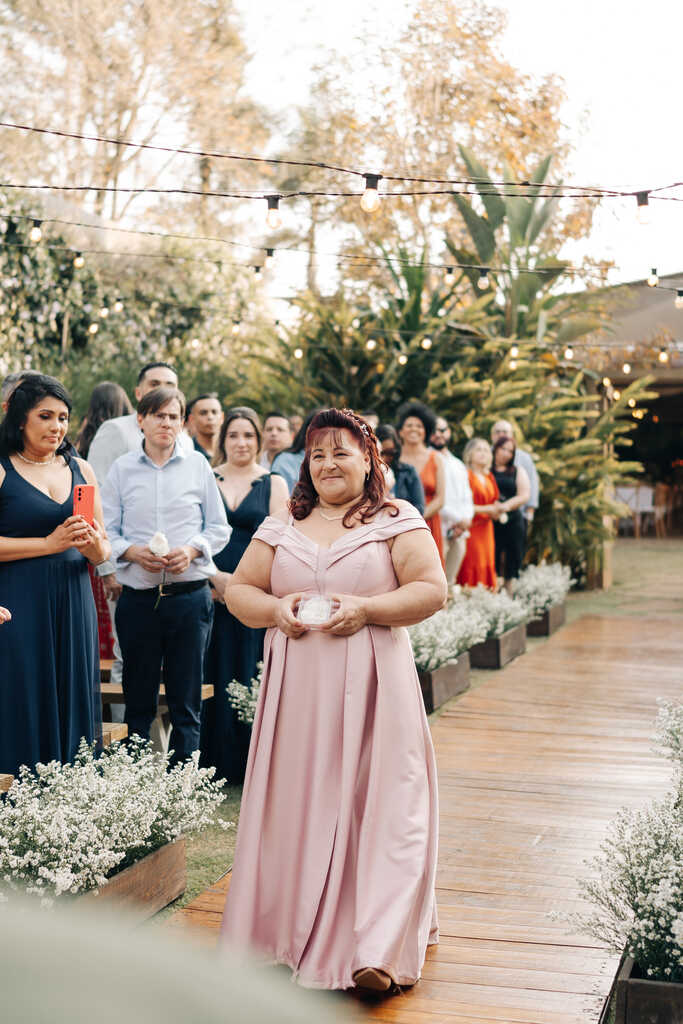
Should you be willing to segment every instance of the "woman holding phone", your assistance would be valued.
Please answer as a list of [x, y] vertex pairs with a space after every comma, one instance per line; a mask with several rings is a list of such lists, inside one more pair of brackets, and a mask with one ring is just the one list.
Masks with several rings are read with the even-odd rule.
[[[107, 559], [110, 549], [102, 523], [102, 510], [94, 473], [85, 461], [74, 456], [66, 437], [72, 401], [58, 380], [38, 373], [21, 381], [10, 397], [5, 418], [0, 425], [0, 592], [12, 611], [12, 619], [5, 623], [0, 648], [0, 772], [14, 774], [22, 764], [72, 759], [83, 736], [89, 743], [97, 738], [101, 716], [97, 623], [87, 566]], [[85, 515], [74, 514], [75, 491]]]

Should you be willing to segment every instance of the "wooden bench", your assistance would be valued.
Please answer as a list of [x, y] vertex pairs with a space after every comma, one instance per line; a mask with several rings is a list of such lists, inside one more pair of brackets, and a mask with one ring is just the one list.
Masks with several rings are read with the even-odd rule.
[[14, 776], [9, 774], [0, 774], [0, 792], [7, 792], [11, 785], [14, 780]]
[[112, 742], [122, 740], [126, 738], [128, 734], [128, 726], [124, 723], [102, 722], [102, 741], [104, 746], [110, 746]]
[[[157, 715], [152, 725], [151, 738], [155, 748], [165, 753], [168, 751], [171, 728], [170, 716], [165, 698], [165, 686], [161, 683], [159, 691], [159, 699]], [[103, 705], [124, 703], [123, 690], [122, 685], [109, 682], [101, 682], [101, 697]], [[201, 698], [202, 702], [214, 697], [214, 686], [210, 684], [203, 684], [201, 691]], [[113, 723], [103, 722], [103, 743], [105, 730], [111, 730], [116, 724], [120, 726], [124, 723]], [[113, 736], [112, 739], [124, 738], [121, 736]], [[107, 671], [105, 661], [105, 668], [100, 671]]]

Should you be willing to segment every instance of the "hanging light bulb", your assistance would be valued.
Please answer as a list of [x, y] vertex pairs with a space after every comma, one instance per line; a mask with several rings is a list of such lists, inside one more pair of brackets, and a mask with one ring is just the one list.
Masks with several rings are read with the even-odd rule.
[[254, 265], [253, 268], [254, 273], [257, 278], [260, 274], [262, 269], [260, 265]]
[[266, 222], [268, 227], [272, 230], [276, 230], [281, 226], [282, 220], [279, 208], [280, 196], [267, 196], [267, 209]]
[[402, 353], [398, 356], [398, 360], [397, 360], [400, 365], [406, 365], [408, 361], [408, 356]]
[[77, 269], [82, 269], [85, 263], [85, 260], [81, 253], [77, 252], [74, 257], [73, 262], [73, 266]]
[[381, 362], [377, 363], [375, 368], [377, 373], [382, 374], [385, 370], [385, 364]]
[[631, 364], [628, 362], [624, 362], [622, 367], [622, 371], [625, 375], [629, 375], [631, 372], [631, 368], [632, 370]]
[[683, 289], [677, 289], [676, 296], [674, 302], [675, 308], [679, 309], [683, 309]]
[[41, 221], [36, 219], [33, 220], [33, 225], [30, 230], [29, 235], [30, 241], [36, 243], [40, 242], [42, 238], [42, 234]]
[[448, 267], [444, 278], [446, 286], [450, 287], [454, 284], [455, 280], [455, 269], [452, 267]]
[[567, 346], [564, 351], [564, 358], [568, 360], [572, 360], [574, 356], [574, 352], [572, 346]]
[[352, 327], [357, 330], [360, 326], [360, 319], [356, 317], [352, 321]]
[[88, 330], [89, 334], [93, 335], [97, 334], [99, 329], [99, 325], [98, 324], [93, 322], [89, 325]]
[[510, 370], [516, 370], [517, 366], [517, 362], [515, 359], [511, 359], [509, 363], [509, 366]]
[[197, 338], [193, 338], [190, 344], [192, 349], [195, 350], [199, 349], [200, 345], [200, 340]]
[[490, 281], [488, 272], [488, 268], [482, 268], [479, 273], [479, 276], [477, 284], [479, 289], [483, 290], [489, 288]]
[[620, 390], [616, 389], [614, 389], [612, 393], [612, 396], [615, 401], [617, 401], [621, 398], [621, 394]]
[[113, 306], [113, 311], [116, 313], [120, 313], [123, 311], [124, 305], [121, 297], [116, 297]]
[[374, 350], [377, 346], [377, 342], [374, 338], [369, 338], [366, 342], [366, 348], [369, 350]]
[[652, 268], [651, 272], [647, 279], [647, 283], [649, 287], [656, 287], [659, 282], [659, 280], [656, 268]]
[[432, 346], [432, 339], [428, 337], [424, 337], [421, 342], [421, 347], [425, 350], [429, 350]]
[[510, 350], [510, 355], [512, 359], [516, 359], [519, 355], [519, 349], [517, 345], [513, 345]]
[[372, 213], [378, 209], [380, 200], [378, 190], [378, 185], [381, 175], [371, 174], [365, 174], [365, 190], [361, 198], [360, 204], [363, 211], [367, 213]]
[[648, 225], [650, 221], [649, 194], [648, 191], [640, 191], [636, 193], [637, 205], [637, 218], [639, 223], [644, 226]]
[[608, 388], [611, 386], [611, 380], [609, 377], [605, 376], [602, 380], [603, 387]]
[[299, 360], [303, 358], [303, 354], [304, 354], [302, 349], [298, 347], [294, 350], [293, 354], [295, 359]]
[[233, 336], [237, 336], [240, 331], [240, 320], [234, 320], [231, 328], [231, 332]]
[[669, 352], [665, 349], [661, 349], [659, 353], [658, 358], [659, 362], [664, 364], [669, 361]]
[[629, 398], [627, 404], [629, 408], [635, 408], [636, 404], [636, 400], [633, 398]]
[[273, 266], [274, 262], [274, 248], [266, 248], [266, 255], [264, 263], [265, 267], [269, 269]]
[[104, 305], [99, 309], [99, 314], [100, 318], [105, 319], [109, 316], [109, 306]]

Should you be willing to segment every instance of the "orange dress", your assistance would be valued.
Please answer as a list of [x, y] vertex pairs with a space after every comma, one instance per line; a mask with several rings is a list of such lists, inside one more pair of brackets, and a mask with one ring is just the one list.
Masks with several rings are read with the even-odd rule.
[[[423, 487], [426, 507], [434, 498], [437, 486], [437, 454], [432, 451], [421, 472], [420, 477]], [[444, 556], [442, 530], [440, 514], [437, 513], [425, 520], [436, 543], [442, 563], [444, 564]]]
[[[475, 586], [481, 583], [493, 590], [497, 588], [497, 580], [495, 568], [495, 549], [493, 520], [487, 516], [476, 514], [471, 524], [464, 558], [457, 577], [457, 583], [466, 586]], [[468, 476], [474, 505], [487, 505], [500, 498], [499, 491], [494, 476], [489, 472], [484, 480], [468, 469]]]

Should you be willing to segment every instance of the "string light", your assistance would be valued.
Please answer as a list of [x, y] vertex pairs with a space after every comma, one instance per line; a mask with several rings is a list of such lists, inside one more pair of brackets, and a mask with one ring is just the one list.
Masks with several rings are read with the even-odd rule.
[[197, 350], [200, 346], [200, 342], [199, 338], [193, 338], [190, 343], [192, 349]]
[[630, 398], [627, 403], [630, 409], [631, 408], [635, 408], [636, 404], [636, 400], [634, 398]]
[[640, 191], [636, 193], [637, 207], [637, 218], [639, 223], [644, 226], [647, 226], [650, 222], [649, 193], [648, 191]]
[[519, 355], [519, 349], [517, 345], [513, 345], [510, 350], [510, 355], [512, 359], [516, 359]]
[[615, 401], [617, 401], [621, 398], [621, 394], [620, 390], [616, 389], [614, 389], [612, 393], [612, 396]]
[[380, 374], [384, 373], [385, 369], [385, 364], [381, 362], [376, 365], [376, 372]]
[[105, 319], [109, 316], [109, 308], [105, 305], [104, 305], [99, 309], [99, 314], [100, 318]]
[[629, 375], [631, 372], [632, 368], [630, 363], [628, 362], [624, 362], [622, 368], [622, 370], [625, 375]]
[[122, 313], [124, 306], [123, 301], [120, 297], [116, 297], [115, 301], [113, 305], [113, 311], [116, 313]]
[[303, 358], [303, 350], [300, 348], [295, 348], [293, 354], [295, 359], [299, 360]]
[[377, 346], [377, 341], [373, 338], [369, 338], [366, 343], [366, 348], [369, 350], [374, 350]]
[[231, 332], [233, 336], [237, 336], [240, 331], [240, 321], [234, 320], [231, 328]]
[[676, 309], [683, 309], [683, 289], [677, 289], [676, 296], [674, 300], [674, 304]]
[[30, 241], [34, 243], [40, 242], [42, 238], [42, 234], [41, 221], [36, 219], [33, 220], [33, 225], [30, 230], [29, 235]]
[[425, 350], [429, 350], [432, 346], [432, 339], [428, 337], [424, 337], [421, 342], [421, 347]]
[[255, 265], [254, 264], [253, 269], [255, 276], [259, 276], [261, 272], [261, 266], [259, 265]]
[[279, 209], [280, 196], [267, 196], [267, 209], [266, 222], [268, 227], [272, 230], [276, 230], [281, 227], [282, 221], [281, 213]]
[[659, 279], [656, 268], [652, 268], [651, 272], [647, 279], [647, 283], [649, 287], [655, 287], [659, 284]]
[[273, 266], [274, 262], [274, 248], [266, 248], [266, 255], [264, 263], [265, 267], [269, 269]]
[[564, 358], [571, 361], [574, 357], [574, 351], [571, 346], [567, 346], [564, 351]]
[[373, 213], [378, 209], [380, 200], [378, 190], [378, 185], [381, 175], [373, 174], [365, 174], [365, 189], [361, 198], [360, 205], [362, 210], [367, 213]]
[[510, 370], [516, 370], [517, 366], [517, 362], [515, 359], [511, 359], [509, 363], [509, 366]]
[[406, 365], [408, 361], [408, 356], [402, 353], [398, 356], [398, 360], [397, 360], [400, 365]]
[[611, 382], [610, 378], [606, 376], [607, 377], [603, 377], [602, 382], [604, 388], [608, 388], [611, 386]]
[[81, 253], [77, 252], [73, 259], [73, 264], [74, 268], [79, 269], [83, 268], [85, 264], [85, 260]]
[[91, 323], [88, 328], [88, 330], [89, 334], [94, 335], [98, 333], [99, 327], [97, 323]]
[[482, 268], [479, 273], [477, 284], [479, 289], [483, 290], [488, 288], [490, 283], [489, 274], [488, 268]]
[[455, 267], [449, 266], [446, 271], [444, 280], [446, 285], [450, 287], [454, 284], [455, 280]]
[[662, 349], [659, 351], [658, 358], [659, 362], [665, 364], [669, 361], [669, 354], [666, 349]]

